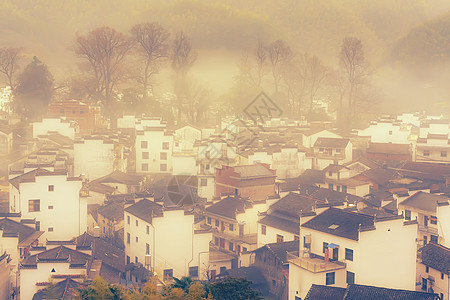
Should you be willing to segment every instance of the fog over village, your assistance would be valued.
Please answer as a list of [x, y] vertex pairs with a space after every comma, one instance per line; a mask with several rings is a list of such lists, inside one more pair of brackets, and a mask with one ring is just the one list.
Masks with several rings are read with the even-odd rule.
[[0, 300], [101, 299], [332, 300], [450, 300], [450, 2], [446, 0], [325, 0], [208, 0], [0, 0]]

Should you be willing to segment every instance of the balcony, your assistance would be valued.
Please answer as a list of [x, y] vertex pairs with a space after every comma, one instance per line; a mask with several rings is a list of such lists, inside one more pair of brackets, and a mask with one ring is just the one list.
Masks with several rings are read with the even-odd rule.
[[438, 235], [438, 229], [433, 227], [423, 225], [419, 225], [419, 231], [433, 235]]
[[311, 254], [310, 257], [298, 257], [287, 252], [287, 257], [290, 263], [292, 263], [300, 267], [313, 273], [327, 272], [346, 268], [346, 263], [339, 261], [330, 261], [326, 262], [322, 257]]

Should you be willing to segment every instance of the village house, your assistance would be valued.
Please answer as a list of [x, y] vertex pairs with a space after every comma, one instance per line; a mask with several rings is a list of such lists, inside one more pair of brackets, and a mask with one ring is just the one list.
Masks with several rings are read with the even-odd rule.
[[126, 263], [141, 263], [158, 275], [160, 279], [169, 282], [174, 277], [180, 278], [184, 276], [190, 276], [195, 279], [205, 280], [209, 265], [209, 244], [212, 238], [211, 231], [200, 228], [194, 221], [194, 215], [177, 206], [168, 207], [147, 199], [143, 199], [124, 209], [124, 223], [125, 245]]
[[253, 251], [254, 259], [253, 266], [257, 268], [261, 271], [267, 282], [269, 287], [269, 292], [275, 299], [286, 300], [288, 299], [289, 277], [289, 270], [288, 253], [298, 253], [299, 242], [296, 239], [295, 241], [271, 243], [272, 244], [267, 244]]
[[303, 132], [302, 142], [303, 146], [310, 149], [314, 147], [314, 145], [319, 137], [322, 138], [334, 138], [338, 139], [342, 138], [341, 136], [330, 131], [322, 128], [311, 128], [310, 130]]
[[439, 221], [437, 217], [437, 207], [439, 203], [448, 203], [449, 199], [447, 196], [432, 194], [420, 191], [418, 191], [404, 200], [398, 203], [398, 210], [404, 215], [405, 220], [417, 220], [418, 224], [417, 240], [418, 244], [426, 245], [430, 241], [435, 243], [439, 243], [439, 238], [438, 225]]
[[80, 140], [76, 140], [74, 146], [74, 174], [78, 176], [82, 175], [87, 179], [91, 181], [111, 173], [114, 171], [115, 150], [115, 146], [113, 141], [109, 139], [106, 139], [100, 136], [96, 137], [95, 136], [89, 137], [87, 136]]
[[404, 221], [402, 215], [384, 218], [378, 218], [335, 208], [330, 208], [305, 223], [301, 222], [299, 256], [290, 258], [289, 273], [289, 299], [304, 298], [312, 284], [317, 284], [344, 287], [348, 284], [371, 284], [390, 288], [415, 290], [415, 270], [416, 252], [415, 241], [417, 229], [417, 221]]
[[352, 144], [349, 139], [341, 138], [332, 138], [318, 137], [314, 143], [312, 148], [313, 148], [314, 157], [313, 164], [314, 169], [322, 170], [331, 164], [337, 164], [341, 165], [352, 160]]
[[132, 193], [139, 192], [142, 186], [144, 178], [142, 175], [125, 173], [119, 170], [114, 170], [114, 171], [94, 180], [89, 183], [90, 186], [99, 184], [114, 188], [118, 193], [123, 194], [128, 194]]
[[381, 118], [376, 121], [372, 121], [366, 129], [358, 131], [358, 136], [362, 137], [366, 137], [370, 138], [370, 142], [375, 143], [382, 143], [405, 144], [409, 144], [410, 142], [411, 126], [407, 124], [403, 124], [401, 121], [391, 118]]
[[216, 197], [220, 197], [221, 195], [230, 194], [242, 197], [243, 198], [248, 198], [252, 202], [265, 201], [268, 196], [273, 196], [275, 193], [275, 182], [276, 174], [274, 170], [270, 169], [267, 164], [260, 163], [252, 165], [241, 165], [233, 167], [231, 166], [222, 166], [222, 168], [216, 170], [216, 184], [215, 193]]
[[227, 142], [224, 136], [212, 135], [205, 140], [197, 141], [194, 145], [197, 155], [196, 159], [197, 175], [199, 179], [198, 192], [199, 196], [210, 200], [215, 195], [216, 179], [216, 170], [221, 168], [225, 165], [230, 166], [236, 165], [237, 161], [236, 146], [232, 143]]
[[413, 156], [413, 150], [410, 144], [405, 144], [383, 143], [375, 143], [371, 142], [366, 152], [366, 157], [373, 160], [380, 161], [411, 161]]
[[327, 188], [331, 190], [335, 190], [338, 192], [343, 192], [362, 197], [370, 193], [370, 182], [362, 178], [358, 179], [353, 177], [351, 177], [352, 171], [350, 168], [340, 165], [336, 164], [331, 164], [323, 169], [324, 175], [323, 183], [322, 181], [315, 184], [321, 188]]
[[11, 268], [10, 264], [11, 260], [9, 255], [5, 250], [0, 256], [0, 295], [1, 299], [10, 299], [13, 289], [12, 289], [10, 276]]
[[37, 223], [37, 230], [45, 231], [42, 237], [53, 240], [68, 240], [86, 231], [87, 205], [84, 198], [79, 197], [82, 184], [80, 177], [69, 177], [66, 171], [57, 171], [53, 172], [43, 169], [35, 169], [35, 170], [25, 173], [9, 180], [10, 202], [10, 212], [21, 213], [23, 219], [36, 219]]
[[165, 122], [163, 122], [161, 118], [154, 118], [146, 117], [138, 121], [136, 125], [135, 154], [136, 164], [136, 173], [165, 173], [170, 174], [172, 171], [172, 159], [173, 135], [167, 131]]
[[450, 249], [442, 245], [431, 242], [419, 250], [419, 260], [417, 263], [417, 291], [422, 291], [439, 294], [441, 300], [446, 300], [450, 299]]
[[38, 122], [32, 122], [33, 132], [33, 138], [37, 138], [41, 136], [45, 136], [53, 133], [57, 133], [61, 135], [69, 138], [73, 140], [75, 139], [75, 135], [79, 133], [79, 127], [77, 123], [73, 121], [68, 120], [61, 118], [54, 117], [54, 118], [47, 117]]
[[106, 127], [103, 121], [101, 114], [100, 107], [78, 100], [64, 100], [60, 101], [56, 101], [49, 104], [48, 109], [48, 115], [51, 117], [63, 117], [68, 120], [76, 121], [79, 126], [80, 134], [89, 134], [102, 128]]
[[415, 159], [416, 162], [441, 163], [450, 163], [450, 146], [449, 142], [450, 138], [449, 136], [450, 132], [450, 120], [440, 119], [438, 120], [425, 120], [421, 122], [419, 137], [416, 144]]
[[112, 202], [100, 207], [97, 210], [97, 222], [100, 229], [100, 236], [107, 238], [113, 238], [118, 236], [120, 231], [124, 228], [123, 220], [124, 214], [124, 204], [120, 203]]

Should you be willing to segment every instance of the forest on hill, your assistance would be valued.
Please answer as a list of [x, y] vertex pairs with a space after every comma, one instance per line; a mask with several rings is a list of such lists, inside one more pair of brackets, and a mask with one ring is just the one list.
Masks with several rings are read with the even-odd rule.
[[[21, 47], [24, 56], [22, 68], [35, 56], [47, 65], [56, 82], [62, 85], [80, 74], [81, 61], [74, 51], [76, 39], [102, 26], [107, 26], [128, 36], [133, 25], [154, 21], [167, 29], [172, 38], [180, 31], [186, 32], [197, 57], [190, 73], [210, 90], [211, 98], [229, 102], [241, 97], [248, 97], [259, 89], [267, 91], [272, 97], [289, 98], [288, 88], [280, 92], [276, 84], [269, 87], [270, 67], [266, 65], [266, 77], [256, 89], [242, 85], [249, 68], [248, 56], [253, 54], [259, 42], [267, 47], [277, 41], [282, 41], [298, 61], [310, 56], [328, 69], [327, 87], [318, 89], [312, 96], [313, 87], [304, 101], [312, 101], [313, 96], [330, 102], [331, 107], [338, 107], [336, 89], [328, 86], [336, 85], [335, 74], [342, 66], [340, 55], [344, 38], [354, 37], [360, 40], [370, 76], [370, 91], [360, 97], [366, 98], [366, 103], [376, 103], [380, 112], [394, 112], [403, 109], [407, 103], [410, 110], [427, 108], [438, 112], [447, 106], [448, 86], [446, 82], [450, 75], [447, 69], [449, 54], [449, 40], [450, 2], [445, 0], [428, 1], [420, 0], [377, 1], [343, 0], [285, 0], [281, 1], [263, 0], [257, 2], [246, 0], [213, 0], [209, 1], [191, 0], [64, 0], [2, 0], [0, 4], [0, 47]], [[174, 74], [169, 67], [161, 69], [153, 79], [153, 84], [163, 92], [170, 91]], [[425, 97], [428, 102], [427, 106], [422, 105]], [[128, 82], [124, 86], [129, 89], [132, 83]], [[428, 72], [423, 72], [425, 65]]]

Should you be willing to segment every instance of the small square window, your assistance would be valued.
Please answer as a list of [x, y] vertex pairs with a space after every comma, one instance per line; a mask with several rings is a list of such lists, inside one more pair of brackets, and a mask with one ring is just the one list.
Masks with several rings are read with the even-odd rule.
[[447, 151], [441, 151], [441, 157], [447, 157]]
[[149, 159], [149, 152], [142, 152], [142, 159]]
[[347, 271], [346, 276], [346, 283], [349, 284], [354, 284], [355, 282], [355, 273]]
[[424, 156], [430, 156], [430, 151], [428, 150], [424, 150], [423, 153]]
[[54, 191], [54, 185], [48, 185], [48, 191]]
[[167, 160], [167, 152], [161, 152], [160, 155], [160, 159], [163, 160]]
[[203, 186], [207, 186], [207, 179], [201, 179], [200, 185]]
[[148, 142], [146, 141], [141, 141], [141, 148], [143, 149], [147, 149], [148, 147]]
[[55, 207], [52, 206], [48, 206], [48, 209], [51, 210]]
[[430, 242], [434, 242], [432, 243], [438, 244], [438, 236], [434, 235], [431, 235], [430, 238]]
[[163, 271], [163, 275], [164, 281], [171, 280], [173, 277], [173, 269], [166, 269]]
[[261, 233], [262, 235], [266, 235], [266, 225], [261, 225]]
[[40, 210], [40, 200], [29, 200], [29, 212], [39, 212]]
[[162, 145], [162, 149], [164, 150], [168, 150], [169, 148], [169, 142], [163, 142]]
[[167, 171], [167, 164], [160, 164], [160, 171]]
[[353, 261], [353, 250], [348, 248], [345, 248], [345, 259], [351, 261]]
[[329, 272], [331, 273], [326, 273], [326, 285], [330, 285], [335, 284], [335, 272]]
[[192, 277], [198, 277], [198, 266], [192, 266], [194, 267], [189, 267], [189, 276]]
[[148, 171], [148, 165], [149, 164], [146, 163], [142, 164], [142, 171]]
[[210, 165], [208, 164], [206, 164], [205, 168], [206, 170], [210, 170]]
[[53, 232], [54, 230], [54, 228], [50, 227], [52, 228], [48, 228], [48, 232]]
[[281, 235], [277, 234], [276, 239], [277, 237], [277, 243], [282, 243], [284, 241], [284, 237]]

